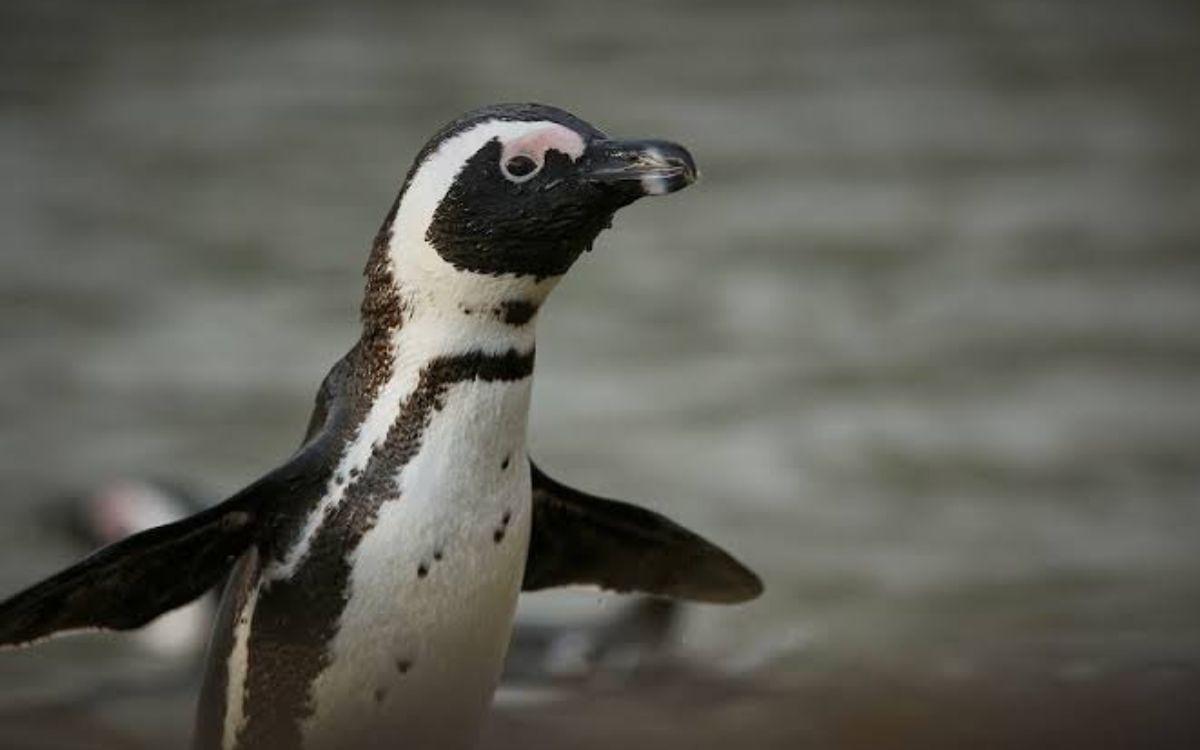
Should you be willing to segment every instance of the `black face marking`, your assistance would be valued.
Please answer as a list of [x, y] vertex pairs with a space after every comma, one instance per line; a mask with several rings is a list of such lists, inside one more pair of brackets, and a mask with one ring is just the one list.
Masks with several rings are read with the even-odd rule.
[[494, 138], [467, 161], [435, 212], [425, 237], [444, 260], [462, 270], [494, 275], [510, 273], [543, 277], [563, 274], [610, 221], [612, 213], [627, 202], [624, 195], [582, 178], [578, 166], [568, 155], [553, 149], [547, 151], [542, 169], [531, 179], [516, 183], [505, 177], [500, 164], [502, 144]]
[[[472, 207], [460, 203], [469, 194], [461, 174], [454, 185], [459, 188], [456, 201], [449, 201], [445, 212], [440, 210], [429, 230], [430, 241], [444, 258], [458, 267], [493, 274], [509, 272], [542, 276], [564, 272], [581, 250], [571, 246], [582, 242], [582, 248], [589, 247], [596, 233], [611, 221], [611, 216], [602, 218], [599, 229], [584, 228], [581, 237], [564, 238], [557, 249], [560, 256], [539, 258], [540, 248], [530, 248], [524, 253], [512, 251], [513, 237], [501, 243], [501, 249], [485, 260], [477, 256], [487, 256], [491, 238], [484, 233], [491, 218], [498, 218], [506, 213], [495, 199], [485, 202], [491, 209], [471, 219]], [[444, 126], [418, 153], [397, 198], [397, 205], [419, 168], [444, 142], [481, 123], [492, 120], [524, 122], [544, 121], [556, 123], [577, 132], [586, 142], [605, 138], [605, 134], [587, 122], [561, 109], [534, 103], [512, 103], [488, 106], [469, 112]], [[546, 154], [548, 163], [553, 156], [559, 171], [549, 170], [550, 164], [546, 163], [536, 178], [514, 186], [501, 172], [496, 150], [486, 172], [489, 180], [499, 180], [491, 186], [501, 190], [503, 183], [509, 186], [526, 188], [522, 195], [531, 195], [538, 186], [563, 177], [563, 161], [570, 162], [569, 157], [556, 151]], [[456, 232], [453, 228], [453, 222], [464, 218], [471, 224]], [[509, 268], [504, 268], [507, 254], [518, 256], [519, 262]], [[513, 214], [531, 210], [534, 206], [508, 206]], [[525, 233], [533, 231], [538, 221], [523, 221]], [[396, 211], [394, 206], [384, 226], [390, 228]]]
[[505, 510], [501, 518], [500, 525], [493, 531], [493, 540], [497, 545], [504, 539], [507, 529], [507, 527], [511, 519], [511, 511]]
[[[585, 121], [559, 108], [533, 103], [507, 103], [487, 106], [466, 113], [442, 127], [419, 151], [407, 174], [399, 192], [375, 239], [367, 269], [368, 282], [363, 304], [363, 321], [378, 321], [382, 325], [398, 317], [390, 314], [389, 310], [400, 310], [400, 301], [387, 263], [387, 245], [391, 238], [392, 228], [400, 202], [419, 169], [444, 142], [481, 123], [493, 120], [519, 122], [547, 121], [559, 124], [580, 134], [585, 142], [606, 138], [604, 133]], [[603, 226], [609, 226], [611, 216]], [[488, 271], [493, 274], [504, 271]]]
[[364, 471], [347, 486], [341, 503], [330, 508], [291, 578], [271, 582], [259, 596], [249, 639], [249, 651], [254, 655], [246, 681], [247, 721], [237, 738], [241, 747], [301, 747], [301, 722], [313, 712], [310, 689], [315, 678], [330, 664], [329, 644], [336, 634], [342, 612], [350, 596], [351, 556], [366, 533], [374, 526], [383, 503], [397, 499], [396, 475], [419, 451], [427, 426], [453, 384], [471, 380], [512, 382], [531, 375], [535, 353], [511, 350], [498, 356], [477, 352], [433, 359], [421, 370], [416, 388], [401, 407], [399, 417], [376, 448]]

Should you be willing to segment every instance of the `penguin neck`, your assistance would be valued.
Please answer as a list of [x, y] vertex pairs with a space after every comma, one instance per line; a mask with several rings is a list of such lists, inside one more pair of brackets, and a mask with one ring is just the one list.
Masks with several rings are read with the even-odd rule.
[[367, 280], [362, 312], [362, 351], [368, 356], [368, 368], [386, 368], [392, 377], [417, 369], [435, 357], [471, 354], [498, 355], [512, 351], [523, 355], [534, 351], [537, 313], [560, 277], [536, 277], [512, 274], [488, 275], [458, 269], [443, 261], [426, 242], [405, 241], [405, 233], [380, 233], [365, 272]]

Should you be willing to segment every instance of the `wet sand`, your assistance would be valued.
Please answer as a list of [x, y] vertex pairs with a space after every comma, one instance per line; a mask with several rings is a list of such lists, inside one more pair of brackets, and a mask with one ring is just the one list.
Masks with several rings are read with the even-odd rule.
[[983, 677], [925, 677], [866, 669], [838, 674], [813, 675], [792, 686], [718, 680], [695, 676], [623, 689], [593, 689], [551, 708], [499, 712], [494, 718], [482, 746], [486, 750], [549, 747], [595, 750], [611, 747], [784, 750], [832, 748], [886, 750], [892, 748], [1200, 748], [1200, 674], [1147, 670], [1088, 679], [1067, 679], [1027, 674], [990, 675]]
[[[528, 750], [538, 748], [657, 750], [787, 750], [835, 748], [853, 750], [988, 748], [1189, 749], [1200, 747], [1200, 673], [1175, 666], [1165, 665], [1094, 675], [1051, 675], [1032, 672], [977, 675], [927, 675], [846, 665], [835, 671], [817, 671], [798, 681], [763, 678], [741, 680], [677, 668], [639, 677], [629, 683], [589, 685], [553, 702], [497, 708], [483, 733], [480, 750]], [[78, 750], [100, 748], [149, 750], [186, 746], [186, 734], [138, 732], [136, 727], [119, 730], [101, 716], [79, 707], [68, 709], [44, 708], [0, 713], [0, 746], [8, 750]]]

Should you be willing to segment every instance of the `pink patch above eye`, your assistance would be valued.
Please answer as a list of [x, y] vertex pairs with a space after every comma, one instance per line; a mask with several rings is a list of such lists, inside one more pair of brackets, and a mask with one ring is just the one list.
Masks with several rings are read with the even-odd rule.
[[582, 136], [570, 129], [559, 125], [549, 125], [532, 131], [520, 137], [505, 143], [502, 152], [502, 162], [518, 155], [526, 155], [534, 159], [539, 165], [543, 164], [545, 153], [552, 149], [568, 155], [573, 160], [578, 159], [583, 153], [585, 146]]

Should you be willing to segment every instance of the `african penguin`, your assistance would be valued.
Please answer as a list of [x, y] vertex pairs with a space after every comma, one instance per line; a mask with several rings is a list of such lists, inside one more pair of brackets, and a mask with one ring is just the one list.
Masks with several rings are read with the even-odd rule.
[[472, 111], [441, 129], [418, 154], [368, 255], [361, 338], [323, 381], [303, 444], [291, 458], [223, 503], [181, 521], [135, 535], [0, 604], [0, 644], [25, 644], [68, 629], [137, 627], [229, 578], [212, 638], [196, 726], [199, 749], [468, 748], [475, 742], [504, 661], [518, 592], [577, 583], [711, 602], [743, 602], [761, 593], [759, 578], [719, 548], [654, 512], [580, 492], [546, 476], [527, 456], [526, 439], [537, 313], [555, 284], [623, 207], [644, 196], [671, 193], [693, 183], [697, 173], [690, 153], [671, 142], [615, 140], [560, 108], [510, 103]]

